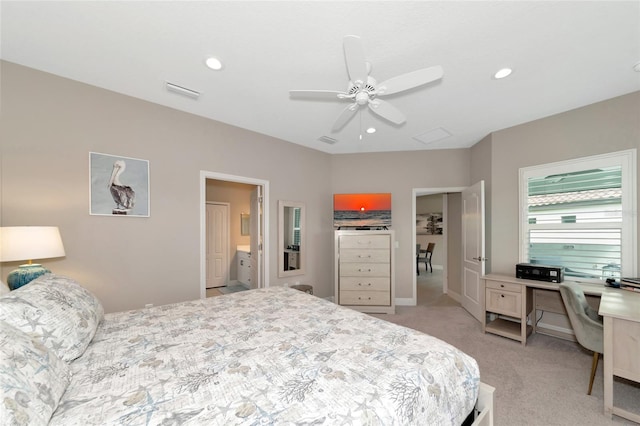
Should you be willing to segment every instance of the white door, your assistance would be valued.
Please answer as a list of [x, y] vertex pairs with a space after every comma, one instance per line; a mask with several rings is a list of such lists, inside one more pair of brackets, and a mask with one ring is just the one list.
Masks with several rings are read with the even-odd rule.
[[251, 262], [250, 260], [251, 270], [250, 287], [253, 289], [262, 287], [262, 247], [263, 242], [262, 223], [262, 186], [257, 186], [251, 193], [250, 208], [250, 242]]
[[206, 208], [206, 288], [222, 287], [226, 285], [228, 281], [229, 271], [229, 204], [221, 204], [207, 203]]
[[463, 263], [461, 305], [478, 320], [482, 322], [482, 315], [484, 315], [484, 295], [481, 289], [480, 281], [485, 272], [485, 240], [484, 217], [484, 181], [481, 181], [462, 191], [462, 239]]

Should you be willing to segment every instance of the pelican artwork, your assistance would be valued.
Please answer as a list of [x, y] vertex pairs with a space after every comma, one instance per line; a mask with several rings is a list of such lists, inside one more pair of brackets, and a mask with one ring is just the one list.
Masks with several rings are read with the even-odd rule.
[[116, 208], [111, 212], [114, 214], [122, 214], [126, 215], [133, 207], [135, 203], [135, 191], [129, 186], [123, 185], [120, 180], [120, 175], [126, 170], [126, 163], [122, 160], [117, 160], [114, 164], [108, 186], [112, 196], [116, 204]]

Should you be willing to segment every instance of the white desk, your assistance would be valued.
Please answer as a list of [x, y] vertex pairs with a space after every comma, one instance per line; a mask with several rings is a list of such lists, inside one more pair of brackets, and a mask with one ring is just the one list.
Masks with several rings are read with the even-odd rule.
[[613, 376], [619, 376], [640, 383], [640, 294], [622, 290], [603, 292], [599, 310], [599, 314], [604, 318], [604, 415], [611, 419], [612, 414], [640, 423], [640, 413], [635, 413], [613, 406]]

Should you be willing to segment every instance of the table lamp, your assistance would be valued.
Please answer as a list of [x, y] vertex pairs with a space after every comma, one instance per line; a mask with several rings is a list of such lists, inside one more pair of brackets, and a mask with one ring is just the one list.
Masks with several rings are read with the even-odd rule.
[[19, 268], [9, 273], [7, 283], [11, 290], [21, 287], [36, 278], [51, 271], [38, 264], [31, 263], [33, 259], [39, 259], [63, 257], [65, 253], [58, 227], [24, 226], [16, 227], [0, 227], [0, 262], [21, 261], [27, 260], [26, 264], [20, 265]]

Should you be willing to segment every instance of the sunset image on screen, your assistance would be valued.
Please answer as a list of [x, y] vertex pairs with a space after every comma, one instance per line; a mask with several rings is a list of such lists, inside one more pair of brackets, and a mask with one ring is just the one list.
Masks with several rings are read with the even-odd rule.
[[358, 193], [356, 194], [334, 194], [334, 227], [389, 227], [391, 224], [391, 193]]

